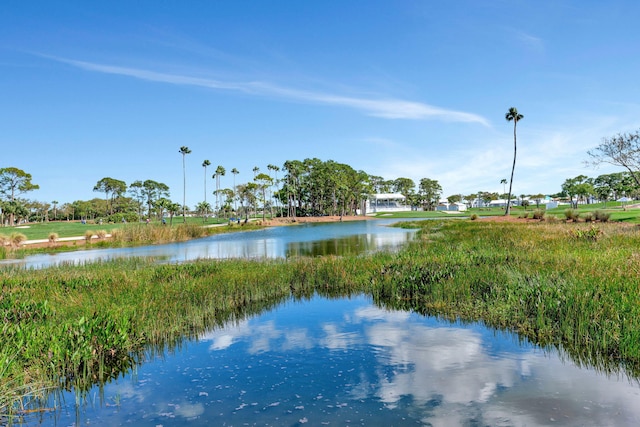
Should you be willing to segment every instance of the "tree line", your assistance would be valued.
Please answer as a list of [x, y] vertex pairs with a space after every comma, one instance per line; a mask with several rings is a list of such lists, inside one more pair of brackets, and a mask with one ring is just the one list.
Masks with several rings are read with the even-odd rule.
[[[439, 202], [443, 189], [436, 179], [423, 178], [416, 184], [412, 179], [403, 177], [390, 180], [361, 171], [354, 170], [351, 166], [331, 160], [325, 161], [316, 158], [285, 161], [282, 167], [269, 164], [265, 173], [257, 166], [253, 168], [253, 181], [236, 184], [236, 177], [240, 172], [233, 167], [233, 186], [223, 189], [221, 179], [227, 172], [220, 164], [211, 177], [215, 182], [215, 204], [211, 205], [207, 200], [207, 169], [212, 163], [204, 159], [204, 199], [191, 210], [186, 206], [186, 157], [192, 151], [184, 145], [179, 150], [183, 161], [183, 199], [181, 204], [171, 200], [169, 186], [153, 180], [137, 180], [129, 184], [116, 178], [104, 177], [92, 189], [105, 195], [104, 199], [80, 200], [60, 205], [58, 201], [40, 202], [19, 197], [40, 187], [32, 182], [32, 175], [16, 167], [0, 168], [0, 224], [11, 225], [24, 220], [37, 221], [64, 219], [70, 220], [103, 218], [109, 221], [136, 221], [145, 217], [161, 219], [167, 214], [171, 220], [182, 211], [183, 218], [188, 210], [207, 218], [210, 214], [225, 218], [258, 215], [266, 216], [351, 215], [365, 212], [365, 203], [369, 195], [384, 193], [402, 193], [410, 206], [433, 211]], [[623, 168], [623, 172], [607, 174], [592, 178], [582, 175], [564, 180], [559, 193], [550, 196], [565, 198], [573, 203], [616, 200], [622, 197], [633, 199], [640, 197], [640, 130], [603, 139], [600, 145], [588, 152], [591, 166], [606, 163]], [[487, 202], [501, 197], [498, 193], [483, 191], [467, 195], [457, 194], [446, 197], [450, 203], [480, 199]], [[514, 123], [514, 158], [511, 174], [515, 166], [516, 142], [516, 123], [523, 117], [513, 106], [504, 117]], [[502, 195], [510, 204], [512, 197], [512, 179], [502, 179], [501, 184], [509, 183], [509, 192]], [[539, 203], [545, 194], [528, 195]]]

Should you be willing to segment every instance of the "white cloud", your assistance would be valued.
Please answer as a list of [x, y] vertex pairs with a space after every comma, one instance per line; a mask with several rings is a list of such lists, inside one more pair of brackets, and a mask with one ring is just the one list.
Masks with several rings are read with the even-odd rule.
[[484, 117], [471, 113], [446, 109], [423, 103], [396, 99], [373, 99], [353, 97], [310, 91], [293, 89], [258, 81], [238, 82], [230, 82], [213, 79], [145, 70], [55, 57], [45, 56], [45, 57], [86, 70], [103, 73], [127, 76], [143, 80], [170, 84], [195, 86], [218, 90], [236, 91], [261, 96], [276, 96], [292, 101], [314, 103], [351, 108], [371, 116], [392, 119], [437, 120], [448, 122], [479, 123], [484, 126], [489, 126], [488, 122]]

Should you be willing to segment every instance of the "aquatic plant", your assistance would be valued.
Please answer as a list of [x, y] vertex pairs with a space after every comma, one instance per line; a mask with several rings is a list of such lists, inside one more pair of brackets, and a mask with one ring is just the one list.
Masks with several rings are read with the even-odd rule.
[[[372, 255], [261, 261], [229, 260], [157, 265], [154, 260], [132, 259], [27, 271], [15, 268], [0, 270], [3, 291], [0, 300], [0, 318], [4, 319], [0, 345], [0, 355], [5, 362], [0, 373], [0, 414], [14, 412], [31, 401], [29, 393], [59, 385], [81, 391], [116, 377], [152, 355], [181, 345], [184, 339], [195, 337], [207, 329], [267, 309], [291, 297], [308, 298], [317, 293], [331, 298], [367, 292], [377, 304], [455, 320], [481, 320], [490, 326], [516, 331], [522, 338], [544, 346], [554, 346], [579, 363], [607, 371], [621, 369], [634, 378], [640, 377], [640, 288], [640, 231], [635, 227], [606, 224], [581, 231], [585, 237], [578, 237], [574, 226], [563, 222], [505, 223], [431, 220], [411, 224], [422, 227], [422, 238], [397, 253], [377, 253]], [[6, 349], [21, 349], [9, 355]]]

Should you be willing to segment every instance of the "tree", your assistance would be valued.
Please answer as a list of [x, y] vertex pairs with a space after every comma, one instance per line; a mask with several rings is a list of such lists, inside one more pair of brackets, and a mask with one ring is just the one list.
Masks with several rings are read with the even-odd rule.
[[[233, 190], [236, 195], [238, 192], [236, 186], [236, 175], [240, 173], [239, 172], [235, 166], [231, 171], [231, 172], [233, 175]], [[235, 198], [234, 200], [234, 210], [238, 209], [237, 208], [235, 204]]]
[[116, 197], [120, 197], [124, 192], [125, 194], [127, 188], [127, 184], [123, 181], [108, 177], [106, 177], [99, 180], [92, 190], [95, 192], [105, 192], [105, 200], [107, 203], [107, 208], [109, 210], [104, 213], [107, 215], [113, 214], [113, 202]]
[[594, 149], [587, 152], [592, 159], [591, 164], [596, 166], [602, 163], [606, 163], [627, 169], [635, 183], [640, 187], [640, 131], [635, 131], [635, 133], [626, 133], [618, 134], [610, 138], [603, 138], [602, 143]]
[[158, 199], [163, 198], [169, 198], [169, 188], [166, 184], [157, 182], [152, 180], [145, 180], [142, 184], [141, 194], [146, 200], [148, 207], [148, 216], [151, 217], [152, 208], [155, 204]]
[[54, 212], [54, 222], [57, 218], [57, 206], [59, 202], [56, 200], [54, 200], [50, 203], [52, 203]]
[[258, 185], [258, 189], [260, 190], [262, 196], [261, 198], [263, 206], [262, 209], [262, 220], [265, 221], [266, 199], [266, 189], [272, 185], [273, 179], [268, 175], [263, 173], [259, 173], [254, 179]]
[[[39, 185], [31, 183], [32, 175], [18, 168], [14, 167], [9, 167], [7, 168], [0, 168], [0, 195], [7, 199], [8, 202], [15, 202], [17, 196], [26, 192], [39, 189]], [[14, 226], [17, 209], [9, 213], [9, 224]]]
[[503, 194], [506, 194], [506, 188], [507, 180], [505, 179], [501, 179], [500, 184], [504, 185], [503, 186]]
[[[564, 192], [566, 193], [569, 198], [573, 208], [576, 209], [578, 204], [579, 200], [585, 198], [593, 192], [593, 187], [590, 178], [584, 175], [580, 175], [574, 178], [565, 180], [561, 187]], [[576, 197], [574, 202], [574, 196]]]
[[[207, 191], [206, 187], [207, 177], [207, 167], [211, 165], [211, 162], [208, 160], [204, 160], [202, 164], [202, 165], [204, 169], [204, 204], [210, 206], [207, 202]], [[203, 216], [206, 222], [208, 211], [207, 211], [203, 213]]]
[[213, 176], [216, 180], [216, 188], [215, 192], [216, 196], [216, 210], [220, 209], [220, 177], [225, 175], [226, 171], [224, 167], [220, 165], [216, 168], [215, 174]]
[[191, 153], [191, 150], [186, 146], [181, 146], [178, 152], [182, 155], [183, 173], [183, 222], [187, 223], [186, 222], [186, 178], [185, 157], [186, 155]]
[[419, 185], [419, 193], [421, 201], [423, 205], [423, 209], [429, 211], [433, 210], [438, 203], [442, 192], [442, 188], [437, 180], [433, 180], [428, 178], [421, 178]]
[[514, 154], [510, 180], [509, 183], [509, 190], [505, 212], [505, 216], [510, 214], [511, 197], [513, 180], [514, 173], [516, 161], [516, 154], [517, 150], [516, 135], [517, 122], [524, 117], [522, 114], [519, 114], [517, 108], [511, 107], [505, 115], [505, 118], [508, 122], [513, 121], [514, 123], [514, 133], [513, 131], [514, 139]]

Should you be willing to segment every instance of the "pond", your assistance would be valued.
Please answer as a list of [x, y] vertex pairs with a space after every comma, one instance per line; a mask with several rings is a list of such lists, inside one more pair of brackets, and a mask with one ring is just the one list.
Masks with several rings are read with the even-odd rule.
[[158, 245], [122, 248], [94, 249], [28, 256], [21, 259], [9, 259], [0, 261], [0, 266], [18, 266], [26, 268], [43, 268], [65, 263], [78, 264], [108, 259], [132, 257], [152, 257], [165, 262], [183, 262], [198, 259], [253, 258], [282, 258], [300, 256], [363, 254], [378, 250], [396, 250], [411, 239], [416, 231], [392, 227], [390, 225], [399, 221], [397, 218], [376, 220], [350, 221], [331, 223], [309, 223], [291, 226], [272, 227], [254, 231], [228, 233], [182, 242]]
[[170, 352], [152, 357], [133, 372], [88, 393], [80, 405], [76, 405], [73, 392], [65, 394], [56, 411], [25, 419], [26, 425], [101, 425], [198, 426], [210, 425], [313, 426], [375, 425], [386, 426], [422, 425], [435, 426], [603, 426], [640, 425], [640, 388], [637, 382], [579, 367], [565, 360], [554, 350], [544, 350], [520, 341], [517, 336], [488, 329], [478, 324], [451, 323], [409, 312], [382, 308], [373, 304], [367, 296], [328, 298], [317, 296], [307, 300], [290, 300], [268, 311], [212, 330]]

